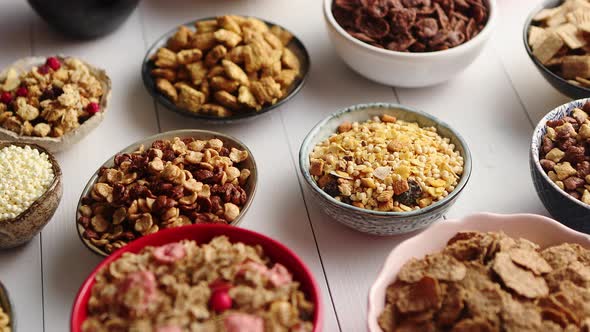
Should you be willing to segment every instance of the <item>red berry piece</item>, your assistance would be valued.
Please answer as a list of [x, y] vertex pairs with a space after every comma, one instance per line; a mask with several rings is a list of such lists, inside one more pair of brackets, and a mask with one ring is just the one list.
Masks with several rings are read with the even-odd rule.
[[209, 303], [209, 306], [215, 311], [219, 313], [220, 313], [231, 308], [232, 306], [232, 299], [229, 295], [227, 291], [219, 290], [220, 291], [215, 291], [211, 296]]
[[61, 67], [61, 64], [59, 60], [55, 57], [48, 57], [46, 61], [46, 65], [50, 67], [52, 69], [56, 71], [57, 70]]
[[37, 71], [41, 74], [44, 75], [48, 73], [49, 71], [49, 67], [47, 65], [43, 65], [39, 67], [38, 67]]
[[90, 115], [93, 115], [99, 112], [100, 111], [100, 107], [98, 103], [94, 102], [92, 102], [87, 105], [86, 110]]
[[0, 96], [0, 102], [4, 103], [5, 104], [10, 104], [12, 102], [13, 98], [10, 92], [3, 92]]
[[209, 286], [212, 292], [222, 291], [226, 292], [234, 286], [232, 284], [221, 279], [218, 279], [209, 284]]
[[22, 97], [26, 97], [28, 94], [28, 89], [25, 87], [19, 87], [16, 92], [16, 95]]

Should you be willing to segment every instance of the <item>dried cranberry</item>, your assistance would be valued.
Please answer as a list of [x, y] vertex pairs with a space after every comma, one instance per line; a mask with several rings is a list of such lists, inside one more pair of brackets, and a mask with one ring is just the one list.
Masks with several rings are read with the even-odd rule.
[[86, 229], [82, 234], [84, 238], [89, 239], [98, 239], [98, 234], [95, 232], [89, 229]]
[[209, 304], [212, 309], [218, 313], [224, 312], [232, 307], [232, 299], [229, 295], [227, 291], [221, 290], [219, 290], [212, 293], [209, 303]]
[[176, 156], [173, 150], [169, 149], [165, 149], [167, 150], [163, 150], [163, 154], [162, 159], [164, 161], [173, 161], [176, 157]]
[[45, 65], [56, 71], [59, 69], [60, 69], [61, 65], [60, 61], [55, 57], [50, 57], [46, 59], [46, 61]]
[[10, 104], [12, 102], [13, 98], [10, 92], [3, 92], [0, 96], [0, 102], [1, 102], [5, 104]]
[[214, 176], [213, 172], [209, 170], [206, 170], [203, 169], [199, 170], [194, 173], [194, 177], [195, 177], [197, 181], [201, 181], [204, 182]]
[[202, 212], [211, 212], [212, 204], [211, 200], [209, 198], [203, 197], [198, 197], [196, 202], [199, 206], [199, 211]]
[[212, 196], [211, 199], [211, 211], [215, 213], [221, 210], [223, 210], [222, 201], [220, 197], [218, 196]]
[[28, 89], [26, 87], [22, 86], [18, 88], [16, 92], [16, 95], [20, 97], [26, 97], [28, 94]]
[[43, 66], [38, 67], [37, 71], [39, 71], [37, 72], [43, 75], [47, 74], [49, 71], [49, 66], [45, 65], [41, 65]]
[[88, 104], [86, 108], [86, 112], [87, 112], [91, 115], [93, 115], [99, 112], [100, 112], [100, 106], [99, 104], [95, 102], [92, 102]]

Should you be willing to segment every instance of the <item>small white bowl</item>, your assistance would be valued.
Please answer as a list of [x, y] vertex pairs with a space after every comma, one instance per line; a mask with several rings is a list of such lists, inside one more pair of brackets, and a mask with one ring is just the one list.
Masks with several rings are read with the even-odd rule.
[[386, 85], [404, 87], [421, 87], [433, 85], [447, 81], [464, 70], [473, 62], [483, 49], [491, 34], [497, 18], [497, 8], [496, 0], [486, 0], [489, 10], [488, 21], [482, 31], [472, 39], [458, 46], [441, 51], [418, 53], [392, 51], [376, 47], [358, 40], [347, 33], [334, 18], [331, 8], [334, 0], [324, 0], [324, 16], [332, 44], [343, 61], [352, 69], [368, 79]]
[[420, 258], [430, 253], [438, 252], [444, 248], [448, 240], [459, 231], [478, 231], [482, 232], [501, 231], [512, 237], [523, 237], [544, 247], [560, 244], [566, 242], [579, 244], [590, 249], [590, 236], [573, 230], [552, 219], [538, 215], [526, 214], [503, 215], [486, 213], [479, 213], [457, 220], [448, 220], [434, 225], [418, 235], [399, 244], [389, 255], [375, 282], [369, 291], [368, 306], [368, 332], [383, 332], [378, 324], [378, 317], [384, 308], [386, 288], [396, 279], [397, 274], [404, 263], [413, 257]]

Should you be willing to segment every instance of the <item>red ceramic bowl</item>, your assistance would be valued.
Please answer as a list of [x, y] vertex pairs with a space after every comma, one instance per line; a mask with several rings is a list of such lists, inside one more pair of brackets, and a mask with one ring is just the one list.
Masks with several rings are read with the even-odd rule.
[[264, 235], [244, 229], [220, 224], [197, 224], [187, 226], [163, 230], [151, 235], [142, 237], [132, 242], [110, 255], [98, 265], [86, 279], [78, 292], [73, 306], [70, 325], [72, 332], [80, 332], [82, 324], [87, 316], [87, 304], [91, 294], [91, 289], [94, 284], [97, 272], [101, 269], [117, 259], [125, 252], [137, 253], [146, 246], [159, 246], [169, 243], [184, 240], [193, 240], [199, 243], [206, 243], [216, 236], [223, 235], [227, 236], [231, 242], [241, 242], [248, 245], [261, 245], [265, 253], [272, 261], [283, 264], [293, 275], [294, 280], [300, 282], [302, 290], [315, 305], [315, 309], [313, 321], [314, 327], [314, 332], [321, 332], [323, 323], [323, 309], [320, 290], [311, 272], [299, 257], [291, 250], [282, 244]]

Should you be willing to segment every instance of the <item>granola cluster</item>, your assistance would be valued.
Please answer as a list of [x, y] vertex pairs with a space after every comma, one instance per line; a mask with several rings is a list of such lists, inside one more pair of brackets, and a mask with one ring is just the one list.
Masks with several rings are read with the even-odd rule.
[[206, 332], [218, 331], [233, 332], [245, 331], [254, 332], [277, 331], [309, 332], [313, 330], [312, 319], [315, 305], [308, 301], [289, 271], [279, 263], [270, 261], [264, 254], [261, 247], [230, 242], [226, 236], [219, 236], [204, 244], [198, 244], [194, 241], [177, 242], [158, 247], [147, 247], [137, 254], [126, 253], [99, 272], [96, 277], [88, 304], [88, 317], [81, 326], [83, 332], [122, 331], [137, 331], [178, 332], [183, 331]]
[[546, 67], [572, 84], [590, 88], [590, 12], [590, 2], [582, 0], [566, 0], [560, 6], [542, 10], [533, 17], [533, 22], [528, 33], [528, 42], [534, 56]]
[[483, 29], [487, 22], [490, 10], [484, 0], [353, 0], [333, 0], [332, 11], [335, 19], [352, 37], [374, 46], [395, 51], [412, 52], [428, 52], [444, 50], [463, 44], [473, 38]]
[[277, 26], [270, 27], [260, 19], [238, 16], [221, 16], [216, 19], [195, 22], [196, 31], [182, 25], [168, 41], [166, 46], [159, 49], [152, 59], [155, 67], [150, 74], [155, 78], [157, 89], [179, 107], [193, 112], [222, 117], [227, 117], [236, 113], [258, 111], [265, 106], [274, 104], [286, 95], [294, 82], [300, 75], [300, 64], [296, 55], [287, 47], [293, 36], [287, 31]]
[[2, 307], [0, 305], [0, 332], [11, 332], [12, 330], [10, 326], [10, 316], [5, 312], [4, 311]]
[[61, 137], [66, 133], [78, 128], [81, 124], [100, 111], [100, 100], [105, 92], [102, 84], [92, 73], [88, 66], [78, 59], [69, 57], [64, 59], [49, 57], [45, 63], [26, 72], [21, 72], [13, 67], [9, 69], [5, 78], [0, 87], [0, 125], [4, 128], [23, 136], [50, 137]]
[[536, 244], [525, 239], [514, 239], [503, 233], [460, 232], [450, 239], [442, 252], [428, 255], [421, 259], [413, 258], [401, 268], [394, 283], [387, 288], [385, 308], [379, 318], [379, 326], [386, 332], [401, 331], [442, 332], [446, 331], [461, 332], [481, 331], [548, 332], [574, 332], [590, 330], [590, 250], [577, 244], [565, 243], [542, 249]]
[[571, 196], [585, 203], [590, 205], [590, 102], [583, 105], [582, 109], [574, 108], [569, 115], [561, 119], [547, 121], [546, 130], [541, 147], [540, 164], [547, 174], [550, 179], [560, 188], [565, 191]]
[[142, 147], [133, 153], [115, 155], [113, 167], [101, 169], [88, 197], [84, 197], [78, 215], [78, 223], [84, 228], [83, 237], [108, 253], [122, 247], [135, 238], [156, 232], [161, 229], [199, 223], [230, 223], [238, 217], [248, 197], [244, 188], [251, 172], [241, 164], [249, 158], [248, 151], [225, 147], [221, 139], [199, 140], [192, 138], [174, 138], [173, 140], [155, 141], [147, 151]]
[[422, 128], [416, 123], [409, 123], [388, 115], [384, 115], [362, 123], [343, 122], [338, 128], [338, 132], [316, 146], [310, 156], [310, 172], [320, 188], [339, 201], [362, 208], [383, 211], [404, 212], [426, 207], [437, 201], [441, 200], [454, 190], [463, 172], [463, 158], [449, 139], [438, 135], [435, 128]]

